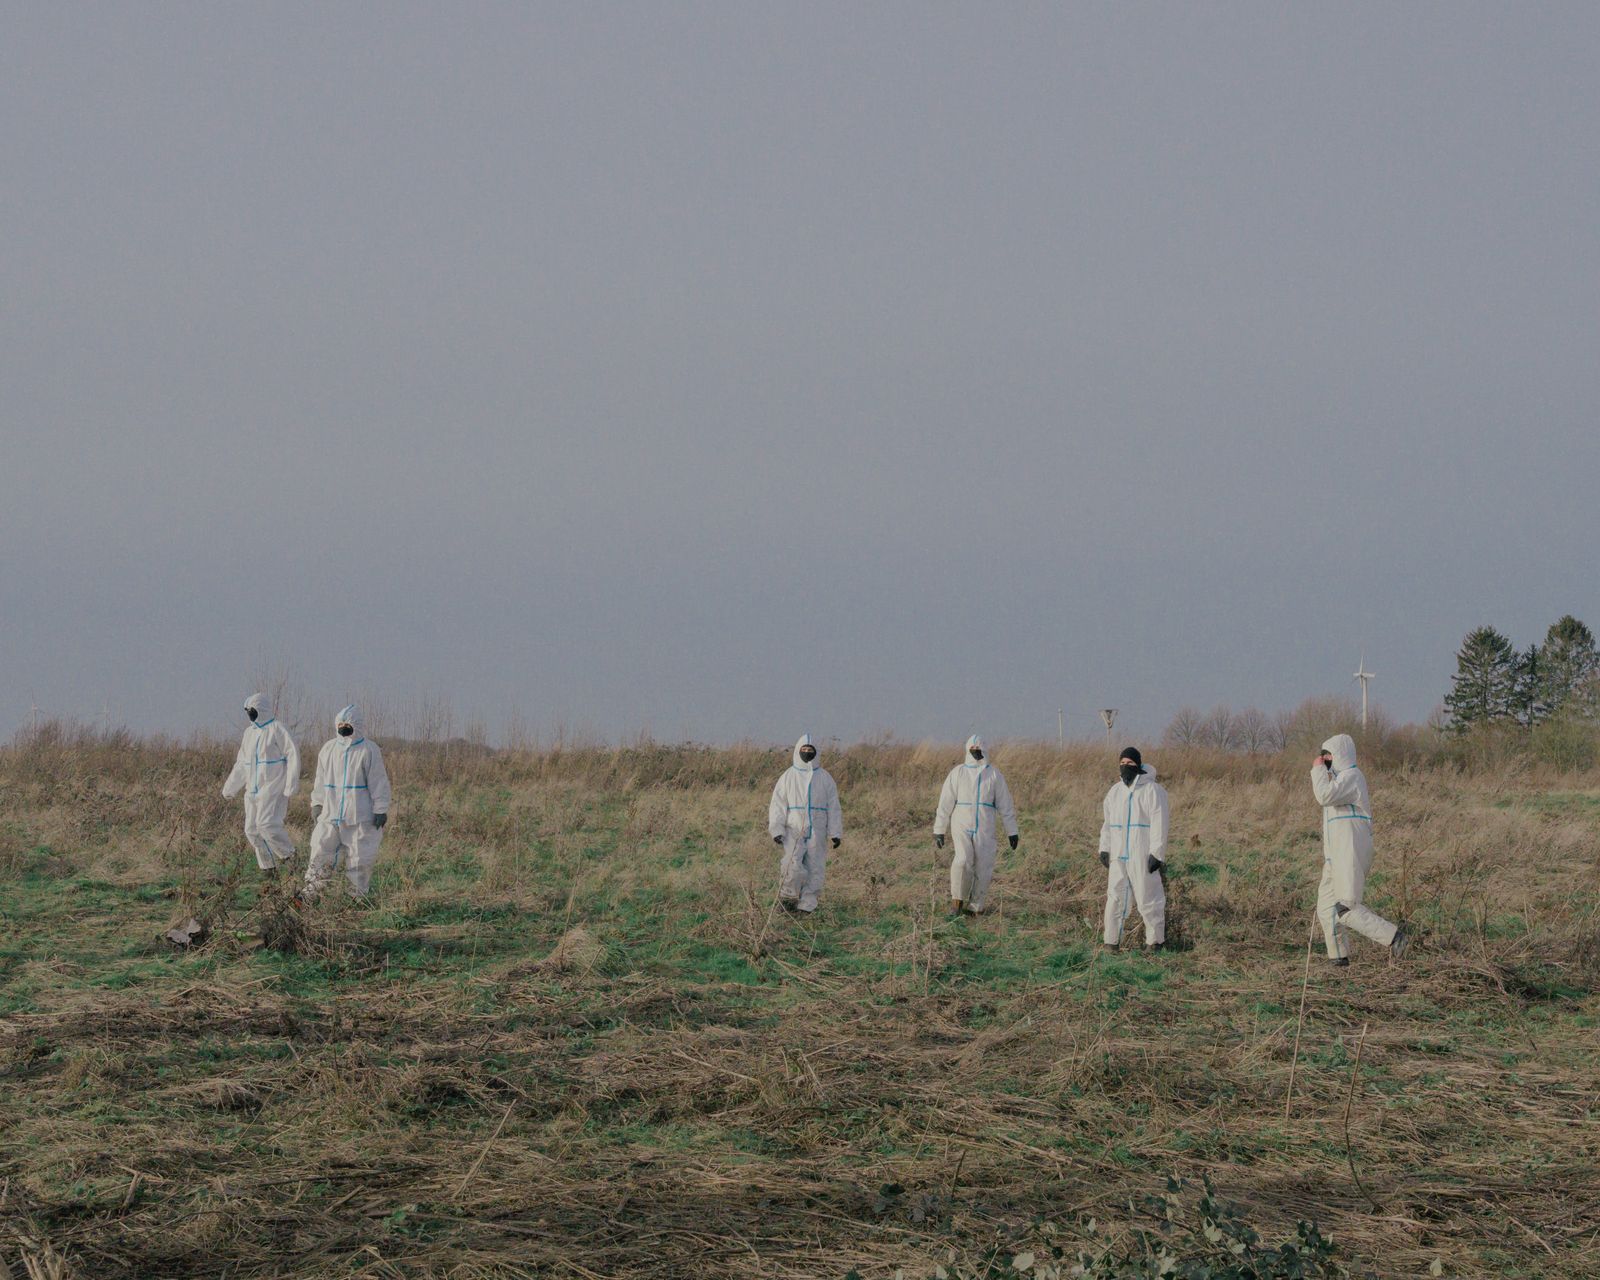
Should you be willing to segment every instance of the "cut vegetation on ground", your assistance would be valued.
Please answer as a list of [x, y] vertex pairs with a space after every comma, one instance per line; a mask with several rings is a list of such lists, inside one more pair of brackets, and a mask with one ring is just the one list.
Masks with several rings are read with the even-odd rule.
[[[1272, 1245], [1313, 1219], [1353, 1275], [1594, 1276], [1600, 1254], [1598, 779], [1372, 769], [1379, 855], [1368, 900], [1415, 925], [1423, 940], [1400, 967], [1364, 943], [1344, 972], [1313, 958], [1300, 1017], [1308, 924], [1322, 858], [1304, 761], [1156, 758], [1173, 800], [1172, 953], [1108, 955], [1097, 946], [1104, 874], [1095, 859], [1104, 754], [996, 746], [1022, 811], [1022, 848], [1001, 854], [991, 915], [950, 925], [944, 857], [930, 849], [931, 810], [952, 751], [880, 744], [824, 759], [840, 783], [847, 827], [817, 917], [799, 921], [772, 910], [776, 857], [763, 827], [767, 795], [788, 751], [659, 749], [498, 754], [390, 746], [397, 802], [368, 910], [335, 896], [301, 920], [261, 895], [233, 805], [216, 798], [228, 752], [112, 744], [100, 749], [10, 748], [0, 755], [0, 1254], [14, 1275], [250, 1277], [327, 1275], [912, 1277], [1041, 1274], [1082, 1254], [1137, 1252], [1150, 1196], [1178, 1178], [1187, 1222], [1204, 1178]], [[206, 925], [203, 944], [181, 951], [160, 935], [191, 916]], [[1174, 1257], [1217, 1246], [1176, 1229]], [[303, 798], [290, 822], [304, 843]]]

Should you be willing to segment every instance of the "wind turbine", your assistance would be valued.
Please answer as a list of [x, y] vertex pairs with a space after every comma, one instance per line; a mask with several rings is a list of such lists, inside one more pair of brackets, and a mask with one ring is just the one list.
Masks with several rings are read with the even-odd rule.
[[1361, 683], [1362, 699], [1361, 724], [1364, 734], [1367, 728], [1368, 718], [1368, 685], [1375, 677], [1375, 673], [1368, 672], [1365, 668], [1364, 650], [1358, 670], [1352, 678]]

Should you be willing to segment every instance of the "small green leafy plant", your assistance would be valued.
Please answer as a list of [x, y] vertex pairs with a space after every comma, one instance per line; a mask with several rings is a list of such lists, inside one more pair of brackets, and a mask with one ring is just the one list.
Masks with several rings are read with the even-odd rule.
[[1050, 1221], [1037, 1224], [1023, 1248], [990, 1250], [977, 1266], [955, 1261], [937, 1268], [930, 1280], [976, 1280], [980, 1277], [1028, 1277], [1032, 1280], [1332, 1280], [1353, 1274], [1337, 1261], [1333, 1242], [1312, 1222], [1300, 1221], [1292, 1238], [1268, 1246], [1234, 1206], [1219, 1199], [1207, 1178], [1191, 1209], [1186, 1206], [1188, 1183], [1169, 1177], [1163, 1194], [1147, 1195], [1129, 1202], [1131, 1226], [1113, 1234], [1091, 1218], [1066, 1231]]
[[[1350, 1274], [1336, 1261], [1334, 1245], [1313, 1222], [1299, 1221], [1292, 1239], [1268, 1246], [1234, 1206], [1219, 1199], [1207, 1178], [1191, 1212], [1184, 1209], [1185, 1182], [1169, 1177], [1164, 1194], [1144, 1196], [1130, 1205], [1135, 1218], [1151, 1221], [1150, 1227], [1137, 1223], [1118, 1245], [1079, 1251], [1074, 1265], [1065, 1269], [1051, 1263], [1042, 1271], [1038, 1260], [1013, 1258], [1012, 1271], [1037, 1277], [1077, 1276], [1103, 1280], [1316, 1280]], [[1025, 1270], [1018, 1262], [1032, 1262]]]

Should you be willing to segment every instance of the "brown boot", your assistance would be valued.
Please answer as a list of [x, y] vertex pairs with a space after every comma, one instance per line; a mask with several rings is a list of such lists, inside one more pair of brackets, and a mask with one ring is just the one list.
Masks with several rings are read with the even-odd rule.
[[951, 906], [946, 916], [946, 920], [953, 920], [961, 918], [965, 904], [960, 899], [952, 899]]

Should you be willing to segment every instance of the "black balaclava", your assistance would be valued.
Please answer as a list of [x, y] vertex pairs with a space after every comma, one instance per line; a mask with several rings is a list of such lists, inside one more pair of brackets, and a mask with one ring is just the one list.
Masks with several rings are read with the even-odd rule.
[[816, 750], [814, 746], [810, 744], [804, 744], [799, 749], [799, 756], [802, 761], [806, 763], [811, 763], [816, 757]]
[[246, 709], [246, 713], [248, 717], [252, 722], [257, 720], [258, 716], [257, 708], [251, 707]]
[[340, 736], [349, 737], [353, 736], [354, 732], [353, 726], [347, 724], [339, 725], [337, 731]]
[[1136, 747], [1125, 747], [1120, 754], [1119, 760], [1125, 759], [1132, 760], [1133, 764], [1119, 764], [1120, 779], [1127, 785], [1131, 787], [1136, 779], [1143, 771], [1141, 754]]

